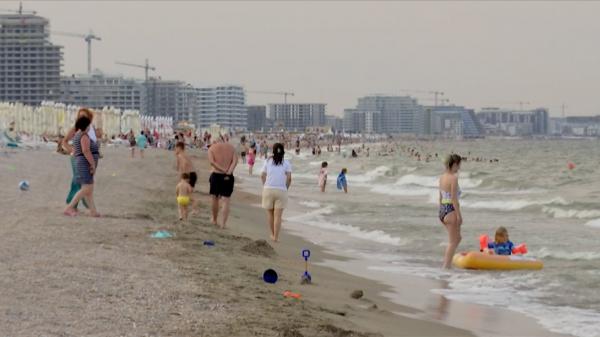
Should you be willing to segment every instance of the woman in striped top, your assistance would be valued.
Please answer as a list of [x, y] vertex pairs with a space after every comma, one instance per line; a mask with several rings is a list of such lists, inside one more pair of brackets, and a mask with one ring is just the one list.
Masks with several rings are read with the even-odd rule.
[[98, 143], [90, 138], [87, 131], [90, 127], [91, 121], [88, 117], [82, 116], [76, 122], [76, 133], [73, 139], [73, 147], [77, 173], [77, 181], [82, 187], [73, 198], [63, 213], [69, 216], [73, 216], [77, 214], [75, 207], [81, 199], [85, 199], [89, 208], [91, 217], [100, 217], [96, 210], [93, 198], [94, 176], [98, 164], [99, 156], [99, 150]]

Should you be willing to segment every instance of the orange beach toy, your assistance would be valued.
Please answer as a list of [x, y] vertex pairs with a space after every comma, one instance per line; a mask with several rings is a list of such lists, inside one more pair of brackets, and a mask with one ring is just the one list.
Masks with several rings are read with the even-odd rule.
[[300, 299], [301, 297], [302, 296], [298, 293], [294, 293], [290, 291], [285, 291], [283, 294], [284, 297], [291, 298]]

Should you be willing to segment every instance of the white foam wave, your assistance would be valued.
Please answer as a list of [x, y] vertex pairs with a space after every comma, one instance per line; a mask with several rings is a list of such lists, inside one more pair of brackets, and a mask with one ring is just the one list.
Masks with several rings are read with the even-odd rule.
[[377, 193], [393, 196], [433, 196], [433, 197], [437, 196], [437, 191], [436, 189], [420, 187], [416, 186], [408, 186], [386, 185], [376, 185], [372, 187], [371, 191]]
[[566, 260], [574, 261], [577, 260], [593, 260], [600, 259], [600, 252], [570, 252], [557, 250], [553, 250], [545, 247], [543, 247], [538, 251], [531, 254], [541, 259], [542, 258], [550, 258]]
[[554, 207], [543, 207], [542, 210], [545, 213], [555, 218], [571, 218], [580, 219], [595, 218], [600, 217], [600, 210], [586, 210], [566, 209]]
[[315, 201], [301, 201], [300, 204], [301, 205], [305, 206], [309, 208], [320, 208], [321, 206], [321, 204], [319, 202]]
[[[538, 303], [534, 298], [547, 295], [548, 290], [534, 274], [511, 275], [511, 277], [490, 277], [486, 274], [458, 273], [451, 276], [449, 280], [450, 289], [438, 289], [433, 291], [452, 299], [467, 302], [505, 307], [524, 314], [536, 319], [545, 327], [551, 331], [558, 333], [569, 334], [581, 337], [600, 337], [600, 331], [597, 327], [597, 323], [600, 318], [600, 314], [591, 310], [582, 309], [566, 306], [549, 306]], [[519, 291], [516, 289], [523, 289], [525, 284], [526, 291]]]
[[385, 244], [398, 246], [402, 244], [402, 242], [400, 238], [392, 236], [381, 230], [366, 230], [357, 226], [349, 225], [327, 221], [323, 216], [324, 215], [332, 213], [333, 207], [328, 205], [327, 207], [303, 214], [287, 218], [287, 220], [326, 230], [331, 230], [345, 233], [351, 237]]
[[[439, 177], [435, 176], [423, 176], [411, 174], [401, 176], [395, 184], [398, 185], [414, 185], [433, 188], [439, 188]], [[459, 179], [459, 185], [464, 188], [474, 188], [480, 186], [483, 180], [478, 179], [472, 179], [461, 175]]]
[[383, 176], [388, 172], [390, 171], [390, 168], [386, 166], [380, 166], [363, 174], [361, 175], [354, 175], [348, 174], [347, 176], [347, 180], [351, 183], [355, 182], [358, 183], [363, 183], [370, 182], [378, 178], [379, 177]]
[[568, 202], [563, 199], [559, 197], [549, 200], [529, 200], [525, 199], [509, 200], [473, 201], [465, 200], [461, 202], [461, 206], [464, 206], [465, 208], [480, 209], [494, 210], [507, 211], [511, 211], [520, 210], [532, 206], [550, 205], [553, 204], [568, 205]]
[[600, 219], [595, 219], [597, 220], [592, 220], [587, 222], [585, 225], [586, 226], [596, 228], [600, 228]]

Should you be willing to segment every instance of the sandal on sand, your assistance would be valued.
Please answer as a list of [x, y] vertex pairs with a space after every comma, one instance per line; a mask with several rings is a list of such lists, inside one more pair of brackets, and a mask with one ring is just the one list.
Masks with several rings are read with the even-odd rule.
[[63, 214], [66, 216], [72, 217], [77, 216], [77, 211], [75, 211], [71, 209], [67, 209], [65, 210], [64, 210]]

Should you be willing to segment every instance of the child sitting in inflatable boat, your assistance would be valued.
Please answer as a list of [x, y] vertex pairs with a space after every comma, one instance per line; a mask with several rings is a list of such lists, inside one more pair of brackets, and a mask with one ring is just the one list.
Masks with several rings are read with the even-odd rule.
[[504, 227], [500, 227], [496, 230], [494, 242], [489, 242], [487, 246], [488, 249], [493, 250], [495, 254], [500, 255], [511, 255], [514, 245], [509, 239], [508, 230]]
[[527, 254], [527, 249], [525, 243], [518, 246], [515, 246], [509, 239], [508, 230], [504, 227], [499, 227], [496, 231], [494, 241], [489, 243], [489, 239], [487, 235], [482, 235], [480, 238], [480, 252], [487, 252], [491, 254], [503, 255], [522, 254]]

